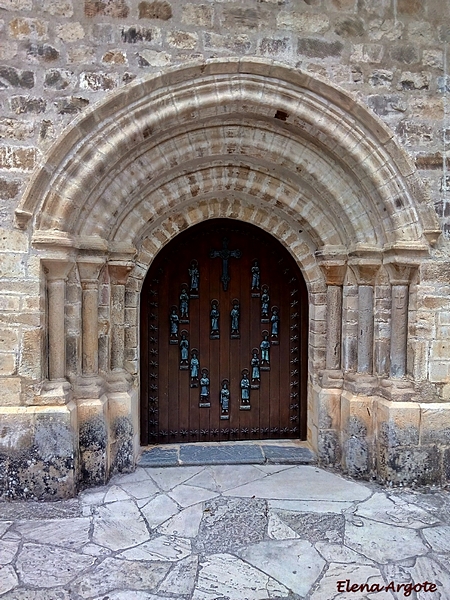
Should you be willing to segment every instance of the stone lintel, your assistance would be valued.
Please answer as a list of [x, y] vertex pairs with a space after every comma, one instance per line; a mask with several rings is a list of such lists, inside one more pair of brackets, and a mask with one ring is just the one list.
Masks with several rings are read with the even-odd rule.
[[74, 237], [66, 232], [62, 231], [48, 230], [39, 231], [39, 230], [32, 235], [32, 246], [40, 249], [59, 250], [67, 253], [68, 250], [76, 248], [76, 242]]
[[126, 285], [126, 283], [129, 275], [134, 265], [130, 262], [108, 261], [108, 269], [110, 276], [112, 285]]

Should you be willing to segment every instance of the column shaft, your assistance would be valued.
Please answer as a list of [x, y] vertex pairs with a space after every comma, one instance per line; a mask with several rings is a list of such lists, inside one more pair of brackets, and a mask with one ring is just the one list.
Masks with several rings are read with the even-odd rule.
[[342, 320], [342, 286], [330, 285], [327, 288], [327, 336], [326, 369], [340, 369], [341, 363], [341, 342]]
[[124, 284], [114, 283], [111, 286], [111, 315], [112, 333], [111, 356], [111, 369], [122, 369], [124, 365], [125, 332], [124, 328], [125, 314], [125, 288]]
[[50, 279], [48, 282], [48, 345], [49, 367], [49, 380], [63, 379], [65, 376], [65, 329], [65, 279]]
[[373, 345], [374, 323], [373, 300], [373, 286], [367, 285], [360, 285], [358, 291], [358, 349], [357, 370], [361, 373], [372, 373], [373, 363]]
[[406, 370], [406, 353], [407, 339], [408, 317], [408, 307], [409, 285], [392, 285], [391, 339], [390, 354], [390, 373], [391, 377], [404, 377]]
[[98, 281], [85, 281], [81, 283], [83, 288], [82, 297], [82, 365], [83, 375], [91, 376], [98, 374]]

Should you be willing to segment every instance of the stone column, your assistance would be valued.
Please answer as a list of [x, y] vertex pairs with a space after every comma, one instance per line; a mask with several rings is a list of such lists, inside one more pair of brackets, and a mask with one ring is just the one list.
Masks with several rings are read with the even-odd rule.
[[342, 321], [342, 288], [346, 270], [345, 259], [331, 258], [325, 256], [321, 256], [320, 265], [327, 284], [327, 338], [326, 361], [326, 370], [341, 370]]
[[123, 369], [124, 365], [125, 341], [124, 332], [125, 322], [125, 287], [127, 279], [132, 267], [126, 264], [109, 263], [108, 266], [110, 276], [111, 288], [111, 319], [112, 333], [111, 356], [111, 370]]
[[351, 264], [358, 283], [358, 327], [357, 350], [357, 372], [361, 374], [370, 375], [373, 373], [374, 350], [373, 346], [374, 336], [374, 286], [376, 277], [381, 265], [381, 257], [378, 259], [379, 251], [372, 250], [367, 252], [358, 252], [359, 256], [352, 259]]
[[65, 380], [66, 361], [65, 346], [65, 282], [70, 271], [74, 263], [66, 260], [55, 260], [47, 259], [43, 261], [44, 271], [46, 275], [47, 283], [48, 321], [48, 377], [50, 381], [61, 381]]
[[397, 262], [392, 258], [386, 265], [390, 277], [391, 287], [391, 328], [390, 351], [390, 369], [389, 374], [391, 378], [401, 378], [405, 376], [406, 370], [408, 323], [409, 293], [409, 285], [414, 268], [414, 265]]
[[77, 260], [82, 288], [82, 374], [86, 377], [94, 377], [98, 376], [98, 294], [99, 282], [98, 277], [101, 269], [104, 263], [102, 259], [91, 258], [93, 259]]

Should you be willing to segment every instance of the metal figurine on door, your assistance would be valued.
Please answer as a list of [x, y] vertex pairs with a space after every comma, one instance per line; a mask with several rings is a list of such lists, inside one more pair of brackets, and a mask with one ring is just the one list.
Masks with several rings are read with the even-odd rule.
[[272, 307], [272, 312], [270, 320], [271, 324], [271, 338], [272, 344], [278, 344], [279, 328], [280, 319], [279, 314], [279, 309], [276, 305]]
[[170, 325], [170, 344], [178, 344], [178, 340], [179, 318], [177, 312], [177, 307], [173, 306], [169, 317]]
[[230, 399], [229, 380], [225, 378], [222, 382], [222, 386], [220, 394], [221, 415], [220, 418], [223, 419], [229, 419], [229, 403]]
[[251, 365], [251, 389], [259, 389], [260, 385], [260, 365], [259, 352], [257, 348], [253, 348], [252, 352]]
[[189, 323], [189, 295], [187, 291], [187, 285], [184, 284], [179, 298], [180, 302], [180, 323]]
[[269, 322], [269, 307], [270, 301], [269, 288], [266, 284], [262, 287], [261, 304], [261, 321], [264, 322]]
[[238, 299], [234, 299], [232, 309], [230, 313], [231, 321], [231, 339], [239, 339], [240, 337], [239, 329], [240, 311], [240, 307]]
[[219, 339], [220, 334], [219, 333], [219, 319], [220, 315], [218, 305], [218, 300], [212, 300], [211, 303], [210, 320], [211, 318], [210, 339]]
[[241, 393], [241, 401], [240, 410], [250, 410], [250, 389], [251, 385], [248, 376], [248, 370], [244, 369], [242, 372], [242, 378], [240, 383]]
[[198, 351], [195, 347], [191, 352], [190, 369], [190, 375], [191, 379], [190, 388], [194, 388], [198, 387], [199, 379], [199, 366]]
[[209, 389], [210, 385], [209, 373], [207, 369], [202, 369], [202, 375], [200, 379], [200, 402], [199, 407], [210, 407], [210, 393]]
[[181, 338], [179, 343], [180, 351], [180, 370], [188, 370], [189, 366], [188, 367], [189, 349], [189, 342], [187, 338], [187, 331], [183, 330], [181, 333]]
[[251, 283], [252, 297], [259, 297], [260, 281], [260, 270], [259, 265], [257, 260], [256, 259], [253, 261], [253, 265], [251, 269], [252, 278]]
[[267, 331], [263, 331], [263, 339], [260, 344], [261, 354], [261, 370], [270, 370], [270, 363], [269, 352], [271, 344], [269, 340]]
[[188, 272], [190, 276], [190, 298], [198, 298], [199, 290], [199, 285], [200, 275], [198, 267], [198, 261], [194, 259], [191, 262]]

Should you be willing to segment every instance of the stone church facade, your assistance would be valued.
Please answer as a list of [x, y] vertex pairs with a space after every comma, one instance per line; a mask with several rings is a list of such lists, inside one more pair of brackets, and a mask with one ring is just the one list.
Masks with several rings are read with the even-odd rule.
[[306, 285], [308, 309], [305, 368], [305, 439], [323, 465], [337, 467], [352, 476], [406, 485], [447, 484], [450, 478], [450, 313], [448, 129], [450, 80], [446, 73], [450, 35], [450, 7], [437, 0], [275, 0], [182, 2], [178, 0], [0, 0], [0, 321], [0, 498], [10, 499], [71, 497], [82, 487], [104, 483], [114, 472], [133, 470], [141, 442], [143, 285], [156, 257], [182, 233], [210, 219], [251, 223], [274, 238], [293, 258]]

